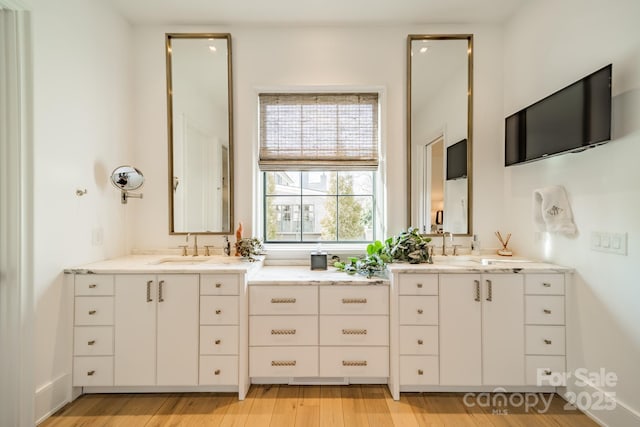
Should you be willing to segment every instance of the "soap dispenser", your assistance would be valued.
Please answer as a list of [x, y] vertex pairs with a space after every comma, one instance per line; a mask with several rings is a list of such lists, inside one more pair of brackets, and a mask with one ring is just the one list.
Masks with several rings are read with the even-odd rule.
[[327, 253], [322, 251], [320, 243], [319, 242], [316, 248], [311, 254], [311, 258], [310, 260], [311, 266], [311, 270], [327, 270]]

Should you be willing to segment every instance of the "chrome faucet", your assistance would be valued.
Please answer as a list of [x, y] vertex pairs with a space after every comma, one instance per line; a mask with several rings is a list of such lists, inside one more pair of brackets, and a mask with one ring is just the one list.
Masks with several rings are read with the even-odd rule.
[[446, 253], [446, 238], [447, 234], [449, 235], [451, 243], [452, 241], [453, 243], [453, 234], [450, 232], [443, 231], [442, 235], [443, 239], [442, 248], [442, 255], [444, 256], [448, 255]]

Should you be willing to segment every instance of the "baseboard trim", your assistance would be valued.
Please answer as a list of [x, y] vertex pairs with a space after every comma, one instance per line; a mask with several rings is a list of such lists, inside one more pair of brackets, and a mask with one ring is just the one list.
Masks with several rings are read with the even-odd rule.
[[[592, 384], [585, 384], [582, 388], [574, 384], [571, 384], [566, 391], [570, 393], [575, 393], [576, 397], [583, 393], [587, 393], [590, 397], [591, 402], [597, 401], [601, 396], [608, 396], [615, 403], [615, 407], [611, 410], [601, 409], [595, 409], [588, 407], [578, 407], [582, 412], [598, 424], [605, 427], [610, 427], [640, 425], [640, 412], [622, 401], [616, 396], [612, 397], [607, 392]], [[572, 403], [567, 393], [559, 393], [567, 402]]]
[[69, 393], [71, 389], [71, 374], [63, 374], [51, 381], [39, 387], [35, 393], [35, 413], [36, 425], [44, 421], [65, 405], [71, 401]]

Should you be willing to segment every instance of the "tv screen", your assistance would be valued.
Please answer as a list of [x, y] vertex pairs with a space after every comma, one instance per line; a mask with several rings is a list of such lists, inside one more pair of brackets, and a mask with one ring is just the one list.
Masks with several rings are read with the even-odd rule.
[[467, 178], [467, 138], [447, 147], [447, 156], [446, 161], [447, 165], [446, 174], [446, 179], [451, 180], [463, 178]]
[[580, 151], [603, 142], [610, 140], [611, 128], [611, 86], [612, 64], [605, 67], [510, 116], [505, 119], [505, 166], [532, 161], [565, 152]]

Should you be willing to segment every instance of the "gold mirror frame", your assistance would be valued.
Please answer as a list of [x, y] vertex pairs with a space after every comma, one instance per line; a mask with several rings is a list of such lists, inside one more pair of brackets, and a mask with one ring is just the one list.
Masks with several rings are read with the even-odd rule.
[[[227, 33], [165, 33], [166, 63], [167, 105], [168, 129], [168, 169], [169, 215], [169, 235], [193, 234], [227, 235], [231, 233], [234, 225], [234, 161], [233, 118], [232, 62], [231, 35]], [[174, 130], [173, 107], [172, 70], [172, 46], [171, 41], [174, 39], [221, 39], [226, 40], [227, 58], [227, 72], [228, 124], [227, 175], [228, 195], [228, 223], [223, 225], [221, 230], [184, 230], [176, 231], [174, 222], [174, 194], [176, 183], [174, 176]]]
[[[407, 38], [407, 222], [408, 226], [412, 226], [412, 191], [412, 97], [412, 42], [422, 40], [467, 40], [468, 54], [467, 58], [468, 72], [467, 122], [467, 196], [468, 200], [467, 207], [467, 233], [459, 233], [453, 234], [459, 236], [472, 236], [472, 208], [473, 204], [472, 179], [473, 164], [472, 160], [473, 134], [473, 34], [443, 34], [441, 35], [409, 35]], [[424, 233], [425, 235], [434, 236], [438, 236], [442, 234]]]

